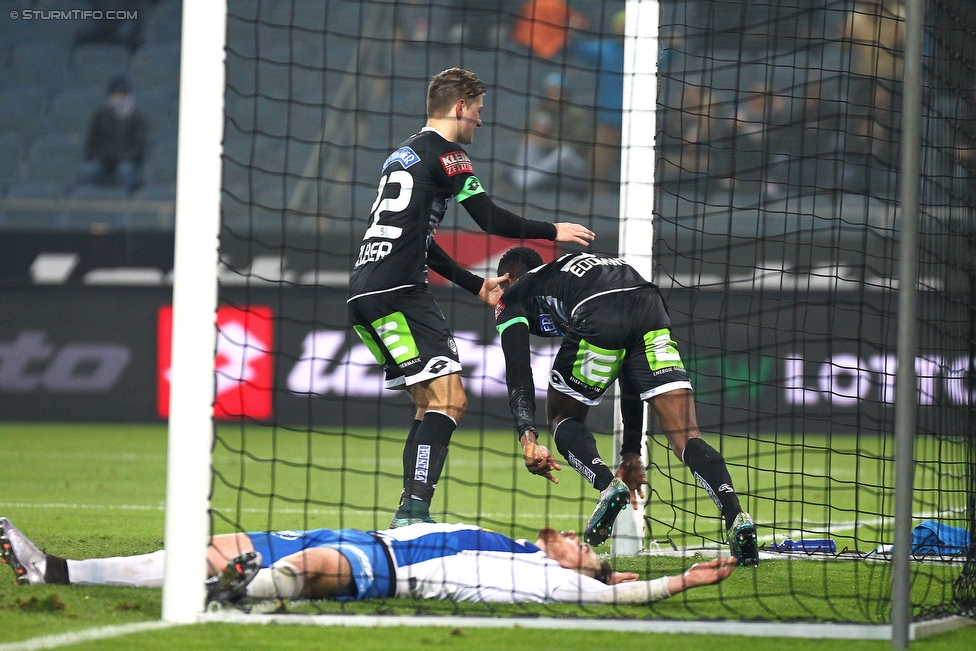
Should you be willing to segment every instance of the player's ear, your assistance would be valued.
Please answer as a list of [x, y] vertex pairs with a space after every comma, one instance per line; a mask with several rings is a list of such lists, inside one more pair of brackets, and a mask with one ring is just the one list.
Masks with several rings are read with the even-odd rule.
[[463, 111], [467, 104], [466, 99], [462, 97], [456, 102], [455, 107], [455, 115], [456, 119], [461, 119], [463, 115]]

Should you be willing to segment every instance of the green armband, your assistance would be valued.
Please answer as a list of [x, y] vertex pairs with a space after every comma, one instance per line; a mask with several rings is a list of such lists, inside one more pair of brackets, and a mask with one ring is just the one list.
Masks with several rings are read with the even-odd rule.
[[456, 195], [456, 199], [459, 203], [475, 195], [485, 193], [485, 189], [477, 177], [471, 176], [465, 180], [462, 190]]

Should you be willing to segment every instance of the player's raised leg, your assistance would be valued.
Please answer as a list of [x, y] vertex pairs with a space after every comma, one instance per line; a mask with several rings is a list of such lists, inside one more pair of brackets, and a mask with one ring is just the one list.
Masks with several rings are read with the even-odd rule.
[[570, 465], [600, 492], [600, 497], [584, 531], [584, 538], [589, 545], [600, 545], [609, 538], [616, 517], [629, 501], [629, 490], [622, 480], [615, 476], [600, 455], [593, 435], [585, 423], [588, 406], [550, 386], [546, 402], [547, 419], [556, 447]]
[[650, 400], [652, 408], [675, 456], [687, 466], [697, 481], [720, 509], [725, 520], [730, 551], [733, 556], [739, 559], [740, 565], [758, 565], [758, 549], [755, 526], [750, 516], [742, 509], [723, 455], [702, 439], [698, 425], [693, 395], [691, 389], [679, 389], [653, 396]]

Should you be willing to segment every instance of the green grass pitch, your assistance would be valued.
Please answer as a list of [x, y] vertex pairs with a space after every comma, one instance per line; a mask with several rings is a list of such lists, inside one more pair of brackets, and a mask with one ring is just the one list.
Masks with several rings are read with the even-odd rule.
[[[9, 517], [48, 552], [72, 558], [142, 553], [161, 548], [163, 538], [166, 434], [164, 426], [22, 425], [0, 425], [0, 513]], [[378, 438], [365, 432], [344, 436], [223, 427], [214, 462], [225, 481], [217, 481], [212, 505], [225, 517], [217, 521], [217, 530], [335, 526], [382, 529], [388, 522], [398, 496], [401, 431]], [[758, 570], [742, 569], [720, 586], [693, 591], [651, 607], [623, 609], [581, 609], [575, 606], [502, 608], [442, 603], [386, 602], [381, 612], [533, 616], [542, 615], [875, 621], [885, 620], [886, 563], [765, 561]], [[363, 636], [359, 630], [306, 627], [246, 627], [210, 624], [148, 632], [76, 645], [70, 648], [225, 649], [271, 646], [279, 649], [306, 648], [323, 644], [372, 648], [485, 647], [596, 646], [626, 649], [665, 644], [677, 650], [729, 644], [729, 638], [564, 631], [449, 629], [380, 629]], [[595, 493], [566, 468], [555, 486], [525, 472], [516, 456], [514, 439], [510, 434], [458, 432], [435, 506], [439, 520], [471, 522], [527, 538], [543, 523], [560, 529], [581, 528], [592, 508]], [[71, 586], [16, 586], [8, 569], [0, 567], [0, 644], [63, 632], [159, 619], [161, 599], [159, 590]], [[678, 571], [696, 559], [643, 557], [616, 562], [650, 577]], [[926, 570], [930, 579], [915, 583], [915, 603], [937, 603], [951, 583], [951, 568], [944, 571]], [[969, 649], [972, 628], [915, 643], [916, 648]], [[750, 639], [747, 643], [757, 649], [813, 648], [817, 641]], [[342, 608], [334, 604], [316, 604], [312, 612], [376, 612], [377, 604], [361, 603]], [[717, 539], [720, 527], [717, 516], [696, 523], [705, 539]], [[760, 527], [764, 517], [780, 517], [768, 496], [755, 502]], [[838, 649], [882, 649], [888, 642], [830, 643]], [[667, 521], [667, 505], [651, 503], [650, 511], [656, 522]], [[735, 464], [740, 452], [731, 446], [724, 450], [740, 483]], [[677, 501], [701, 499], [690, 485]], [[842, 474], [838, 454], [831, 477]], [[241, 495], [229, 485], [240, 483], [248, 489]], [[247, 455], [238, 452], [242, 438], [247, 440]], [[715, 508], [707, 501], [699, 512], [712, 513]]]

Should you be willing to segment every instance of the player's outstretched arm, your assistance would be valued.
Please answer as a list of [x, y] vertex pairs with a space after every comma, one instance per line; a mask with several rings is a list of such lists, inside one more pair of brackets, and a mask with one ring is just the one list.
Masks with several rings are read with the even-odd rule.
[[614, 581], [608, 585], [587, 577], [577, 582], [558, 587], [552, 594], [557, 601], [574, 602], [586, 604], [646, 604], [665, 599], [691, 588], [710, 585], [718, 583], [732, 574], [738, 562], [735, 558], [714, 560], [694, 565], [683, 574], [676, 576], [667, 576], [648, 581], [636, 581], [622, 572], [619, 581]]
[[541, 239], [580, 244], [586, 246], [595, 238], [595, 234], [584, 226], [573, 223], [552, 223], [526, 219], [494, 204], [484, 191], [463, 199], [460, 203], [477, 223], [486, 233], [519, 239]]
[[562, 469], [547, 447], [538, 444], [536, 432], [527, 429], [519, 438], [523, 448], [523, 455], [526, 468], [533, 474], [544, 477], [555, 483], [559, 483], [557, 478], [552, 475], [552, 471], [558, 471]]
[[737, 558], [731, 557], [724, 559], [714, 559], [708, 562], [695, 564], [681, 575], [669, 577], [668, 590], [672, 596], [678, 593], [691, 588], [715, 584], [720, 582], [731, 575], [738, 563]]
[[560, 242], [581, 244], [587, 247], [595, 238], [595, 233], [580, 224], [564, 222], [554, 223], [556, 230], [555, 241]]

